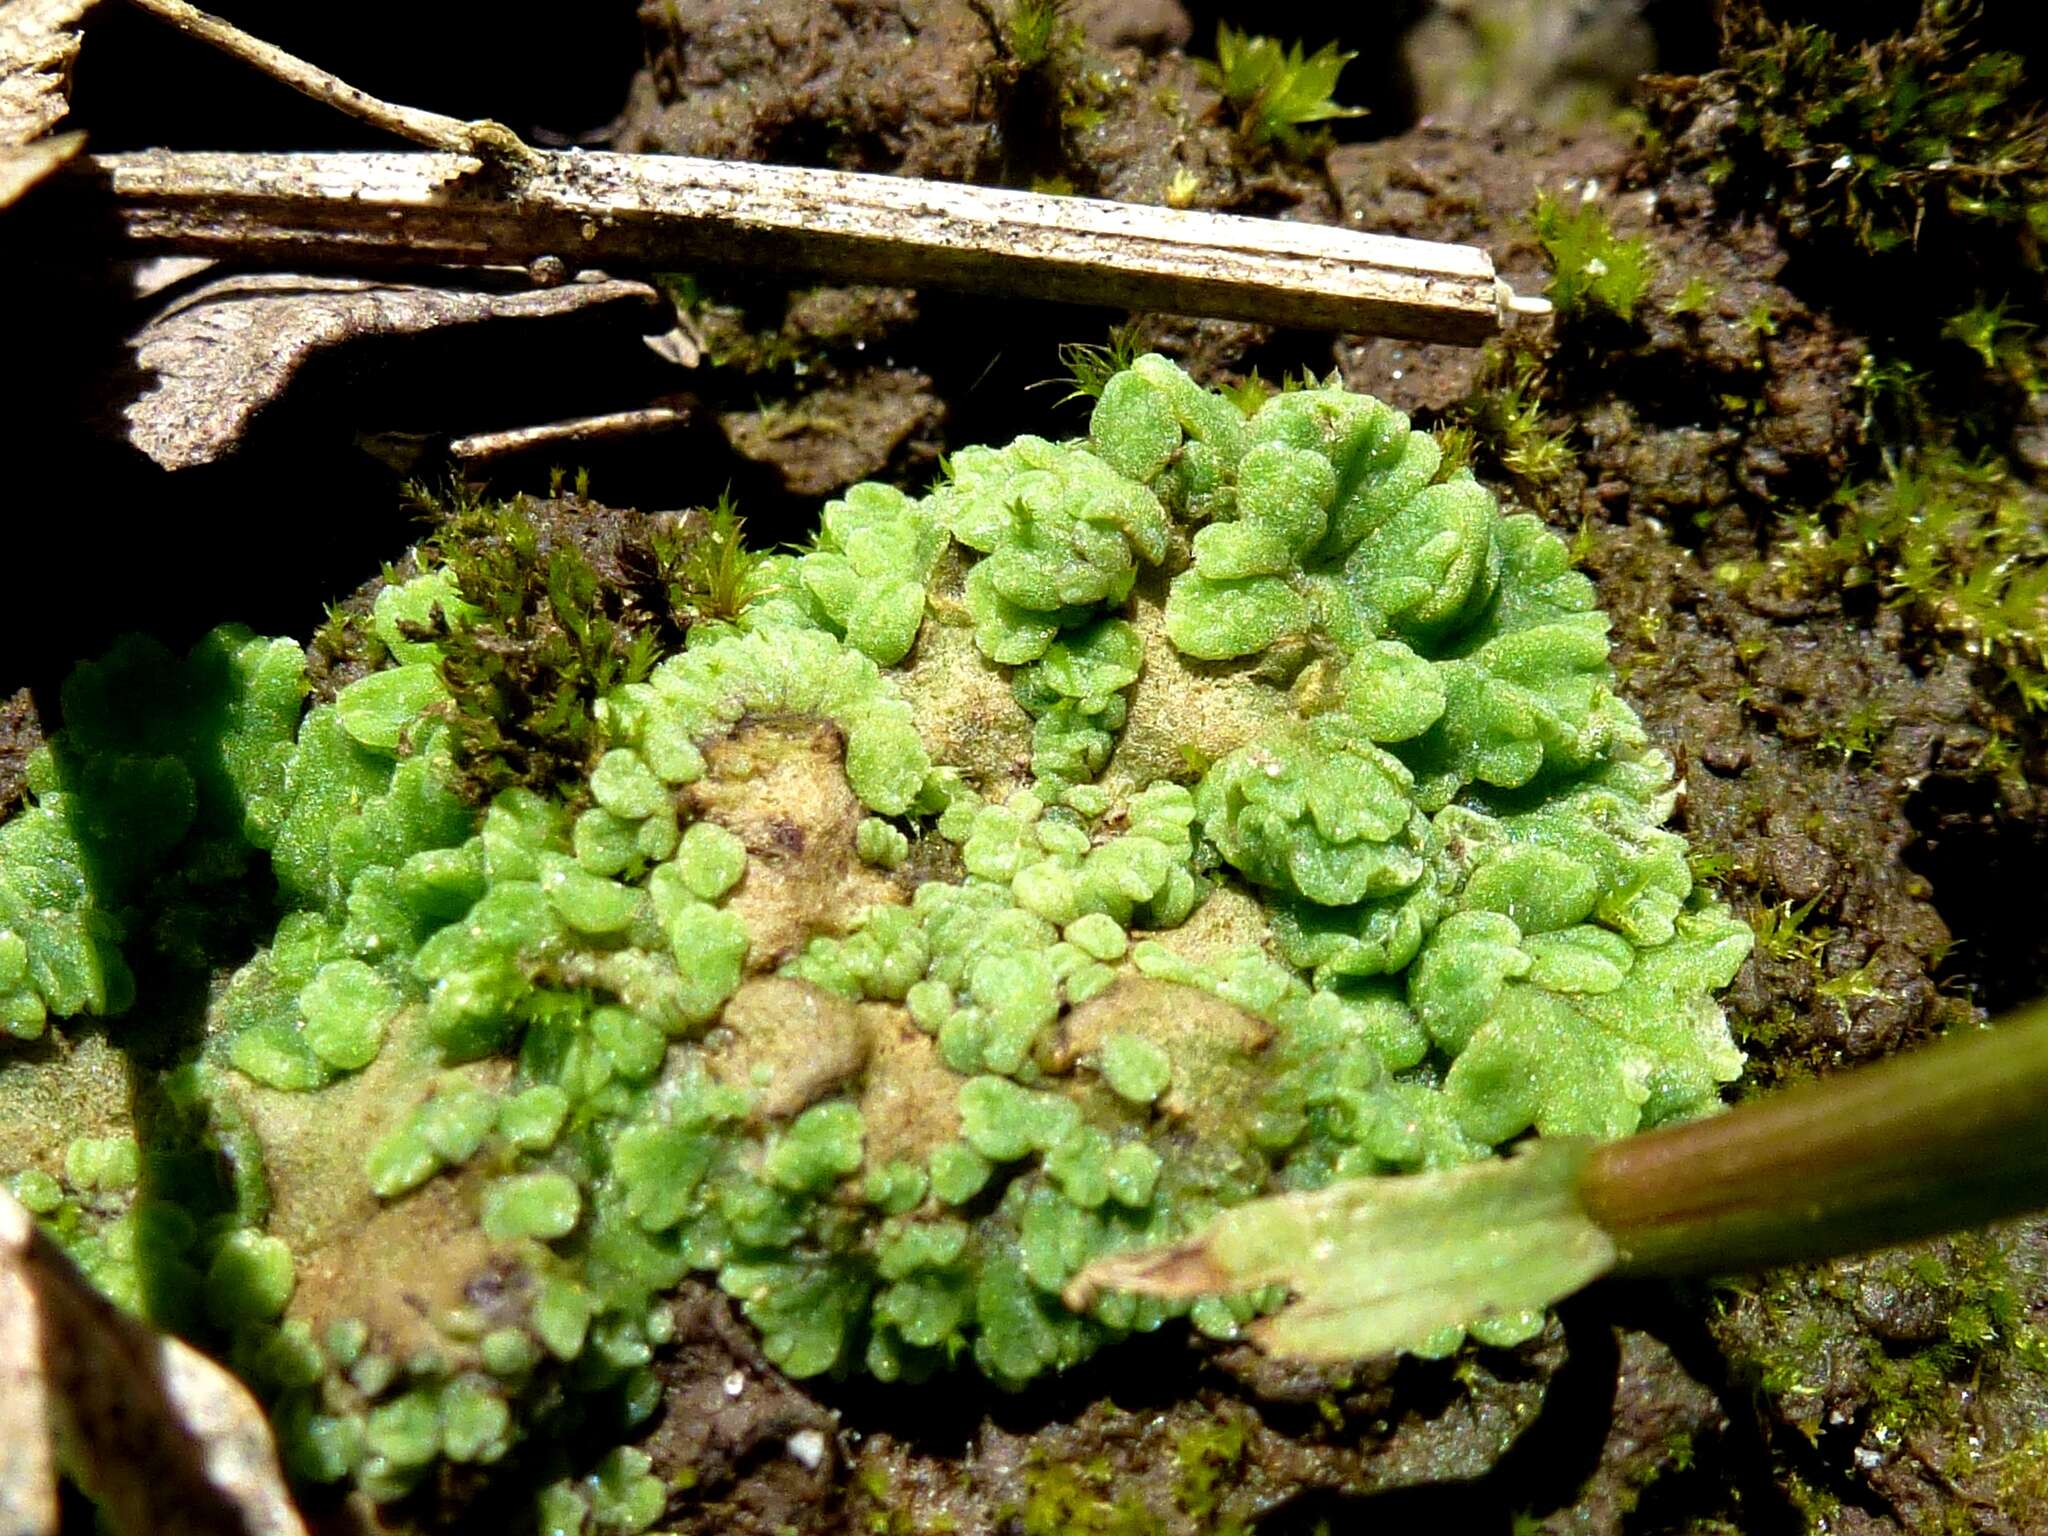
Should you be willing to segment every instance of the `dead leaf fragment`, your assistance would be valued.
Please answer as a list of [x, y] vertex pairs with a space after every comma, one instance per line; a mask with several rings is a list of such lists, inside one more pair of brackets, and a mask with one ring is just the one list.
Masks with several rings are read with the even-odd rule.
[[85, 138], [83, 133], [75, 132], [52, 136], [19, 146], [0, 146], [0, 210], [13, 203], [31, 186], [66, 162], [82, 148]]
[[0, 145], [21, 146], [49, 131], [68, 111], [69, 75], [81, 42], [77, 24], [96, 0], [10, 0], [0, 8]]
[[326, 350], [367, 338], [412, 335], [447, 327], [513, 319], [546, 319], [617, 304], [660, 305], [658, 292], [642, 282], [611, 280], [499, 292], [383, 282], [346, 277], [259, 274], [224, 277], [189, 294], [151, 320], [129, 343], [137, 364], [153, 380], [152, 387], [124, 407], [127, 438], [134, 446], [168, 470], [213, 463], [235, 449], [258, 412], [284, 394], [307, 361]]
[[96, 0], [9, 0], [0, 6], [0, 209], [5, 209], [34, 184], [76, 154], [84, 142], [82, 133], [43, 138], [68, 112], [70, 72], [81, 42], [77, 24]]
[[39, 1536], [57, 1529], [57, 1491], [44, 1380], [40, 1365], [36, 1297], [15, 1255], [33, 1231], [27, 1212], [5, 1192], [0, 1190], [0, 1531], [7, 1536]]
[[58, 1458], [118, 1531], [156, 1536], [305, 1536], [305, 1528], [286, 1490], [267, 1419], [241, 1383], [197, 1351], [123, 1313], [97, 1293], [12, 1196], [0, 1190], [0, 1536], [54, 1536], [58, 1528], [56, 1469]]

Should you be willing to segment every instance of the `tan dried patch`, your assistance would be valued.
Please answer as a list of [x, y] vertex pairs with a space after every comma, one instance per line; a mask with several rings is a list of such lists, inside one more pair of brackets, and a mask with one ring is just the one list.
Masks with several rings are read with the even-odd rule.
[[771, 971], [798, 955], [810, 938], [850, 934], [875, 904], [904, 902], [901, 885], [858, 859], [855, 831], [868, 813], [845, 780], [843, 735], [829, 722], [809, 717], [778, 716], [745, 719], [730, 735], [705, 745], [707, 775], [684, 794], [690, 813], [725, 827], [741, 839], [748, 853], [747, 871], [723, 905], [743, 918], [751, 938], [750, 970]]
[[356, 1317], [371, 1326], [373, 1349], [401, 1358], [423, 1349], [463, 1353], [433, 1322], [441, 1312], [478, 1303], [473, 1290], [502, 1293], [517, 1266], [516, 1249], [500, 1247], [484, 1236], [477, 1222], [480, 1186], [490, 1172], [482, 1155], [390, 1203], [372, 1194], [362, 1168], [367, 1151], [414, 1110], [429, 1083], [462, 1081], [492, 1094], [506, 1089], [515, 1067], [509, 1059], [485, 1060], [442, 1071], [417, 1009], [405, 1012], [372, 1065], [311, 1094], [265, 1088], [235, 1073], [225, 1074], [229, 1092], [261, 1148], [274, 1202], [267, 1230], [291, 1246], [299, 1279], [288, 1311], [320, 1331], [333, 1322]]
[[1165, 635], [1164, 608], [1168, 579], [1162, 570], [1153, 567], [1142, 574], [1126, 616], [1138, 632], [1143, 646], [1143, 670], [1139, 684], [1129, 692], [1129, 719], [1100, 782], [1114, 793], [1125, 795], [1156, 781], [1191, 781], [1211, 763], [1237, 747], [1270, 735], [1294, 721], [1285, 648], [1239, 662], [1204, 662], [1183, 656]]
[[936, 1040], [917, 1027], [903, 1006], [887, 1003], [867, 1003], [858, 1009], [870, 1041], [870, 1057], [860, 1106], [864, 1128], [866, 1165], [877, 1169], [895, 1160], [923, 1165], [934, 1149], [961, 1136], [957, 1100], [961, 1079], [940, 1061]]
[[805, 980], [767, 975], [747, 980], [727, 1003], [717, 1026], [703, 1044], [707, 1067], [718, 1080], [754, 1093], [756, 1119], [785, 1119], [830, 1096], [857, 1079], [869, 1058], [869, 1037], [854, 1004]]
[[1213, 889], [1183, 924], [1173, 929], [1143, 930], [1133, 934], [1133, 940], [1149, 940], [1193, 964], [1208, 964], [1251, 949], [1272, 955], [1270, 919], [1260, 899], [1238, 884], [1222, 884]]
[[40, 1041], [7, 1045], [4, 1070], [0, 1070], [0, 1168], [15, 1171], [35, 1169], [61, 1177], [65, 1147], [74, 1138], [134, 1135], [130, 1070], [125, 1055], [97, 1031], [74, 1033], [54, 1029]]
[[1149, 1041], [1167, 1052], [1173, 1071], [1171, 1085], [1157, 1107], [1205, 1139], [1227, 1140], [1252, 1109], [1260, 1078], [1250, 1062], [1273, 1039], [1272, 1027], [1236, 1006], [1199, 989], [1181, 983], [1127, 974], [1063, 1017], [1053, 1055], [1056, 1070], [1065, 1071], [1098, 1050], [1112, 1034], [1129, 1034]]
[[961, 580], [967, 563], [965, 552], [955, 547], [944, 557], [932, 583], [929, 609], [916, 646], [897, 678], [902, 694], [912, 708], [917, 729], [933, 761], [956, 767], [985, 798], [998, 801], [1030, 781], [1032, 721], [1012, 695], [1009, 670], [986, 660], [975, 643], [971, 622], [960, 600]]

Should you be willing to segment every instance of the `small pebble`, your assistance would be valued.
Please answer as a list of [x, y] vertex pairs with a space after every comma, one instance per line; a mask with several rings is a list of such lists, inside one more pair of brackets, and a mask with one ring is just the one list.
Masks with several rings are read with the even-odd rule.
[[823, 1433], [816, 1429], [806, 1429], [789, 1436], [786, 1446], [791, 1457], [799, 1462], [808, 1470], [816, 1470], [823, 1464], [826, 1451], [826, 1442]]

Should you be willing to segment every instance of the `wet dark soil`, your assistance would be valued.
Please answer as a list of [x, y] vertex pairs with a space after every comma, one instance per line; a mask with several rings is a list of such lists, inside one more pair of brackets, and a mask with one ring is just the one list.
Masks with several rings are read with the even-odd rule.
[[32, 696], [25, 687], [0, 702], [0, 819], [8, 816], [21, 801], [26, 791], [28, 759], [42, 741], [39, 716]]

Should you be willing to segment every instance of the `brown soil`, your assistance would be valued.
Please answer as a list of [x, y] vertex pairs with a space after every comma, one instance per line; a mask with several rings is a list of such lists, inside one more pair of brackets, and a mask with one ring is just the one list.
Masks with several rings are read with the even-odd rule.
[[37, 708], [28, 689], [22, 688], [0, 702], [0, 819], [7, 817], [21, 801], [26, 791], [28, 759], [43, 740]]

